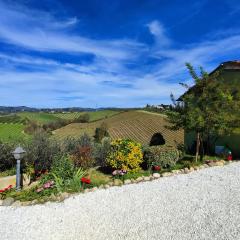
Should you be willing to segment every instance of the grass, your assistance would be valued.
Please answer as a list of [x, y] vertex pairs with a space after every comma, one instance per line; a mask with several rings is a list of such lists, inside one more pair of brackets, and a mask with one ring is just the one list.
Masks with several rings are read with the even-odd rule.
[[11, 176], [16, 174], [16, 169], [14, 166], [14, 168], [7, 170], [6, 170], [2, 172], [0, 172], [0, 177], [4, 177]]
[[0, 123], [0, 140], [4, 142], [8, 142], [13, 141], [20, 140], [24, 138], [26, 138], [26, 136], [23, 132], [24, 126], [23, 124], [13, 123]]
[[112, 177], [110, 176], [112, 175], [108, 175], [101, 172], [93, 168], [88, 170], [88, 174], [91, 180], [91, 184], [94, 186], [98, 186], [106, 184], [110, 181]]
[[32, 121], [35, 121], [40, 123], [44, 123], [53, 122], [59, 120], [59, 117], [52, 115], [54, 114], [39, 112], [23, 112], [18, 114], [22, 119], [27, 118]]
[[119, 111], [107, 110], [100, 110], [102, 111], [88, 112], [82, 112], [64, 113], [56, 113], [52, 114], [52, 115], [62, 119], [72, 120], [84, 114], [89, 114], [90, 119], [89, 121], [91, 122], [106, 118], [110, 117], [119, 113]]

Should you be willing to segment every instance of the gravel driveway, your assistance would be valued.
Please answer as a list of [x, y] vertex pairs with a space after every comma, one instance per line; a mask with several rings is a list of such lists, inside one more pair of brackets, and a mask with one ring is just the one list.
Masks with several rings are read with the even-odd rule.
[[223, 167], [215, 167], [202, 170], [185, 175], [161, 178], [155, 181], [110, 188], [69, 198], [62, 203], [49, 203], [45, 205], [39, 205], [15, 208], [11, 207], [0, 207], [0, 240], [21, 240], [62, 239], [66, 240], [73, 239], [96, 240], [109, 239], [113, 240], [124, 239], [161, 239], [165, 240], [196, 239], [222, 239], [226, 240], [231, 239], [235, 240], [240, 239], [240, 163], [233, 163]]

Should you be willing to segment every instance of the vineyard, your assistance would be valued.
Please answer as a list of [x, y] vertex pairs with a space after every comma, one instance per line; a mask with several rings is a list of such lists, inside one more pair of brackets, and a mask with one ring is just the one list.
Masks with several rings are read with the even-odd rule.
[[23, 131], [28, 120], [37, 122], [39, 124], [43, 124], [57, 121], [63, 119], [73, 120], [74, 119], [84, 114], [89, 114], [90, 122], [98, 120], [107, 118], [119, 113], [119, 111], [103, 110], [99, 111], [91, 112], [77, 112], [69, 113], [71, 112], [63, 113], [56, 113], [34, 112], [22, 112], [14, 114], [4, 115], [0, 115], [0, 141], [13, 141], [18, 140], [26, 136], [27, 135], [24, 135]]
[[161, 133], [165, 139], [167, 144], [183, 143], [183, 131], [172, 131], [166, 128], [167, 124], [166, 117], [160, 114], [149, 113], [142, 111], [131, 111], [127, 112], [124, 112], [106, 119], [90, 123], [76, 123], [68, 125], [62, 128], [58, 129], [54, 131], [54, 135], [58, 138], [62, 139], [66, 137], [77, 137], [85, 133], [87, 133], [93, 137], [96, 127], [99, 127], [102, 122], [106, 122], [109, 128], [109, 133], [112, 139], [123, 138], [128, 138], [134, 140], [143, 144], [149, 144], [152, 137], [155, 133]]
[[24, 126], [23, 124], [15, 123], [0, 123], [0, 141], [12, 141], [19, 140], [25, 137], [24, 133], [23, 132]]

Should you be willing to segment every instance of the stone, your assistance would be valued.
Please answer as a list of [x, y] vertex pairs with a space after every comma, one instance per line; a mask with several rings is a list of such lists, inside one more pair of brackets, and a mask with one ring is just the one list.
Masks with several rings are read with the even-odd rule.
[[138, 182], [134, 179], [131, 179], [132, 184], [133, 183], [137, 183]]
[[154, 173], [153, 176], [155, 179], [160, 178], [160, 174], [158, 173]]
[[110, 188], [111, 187], [107, 184], [105, 184], [104, 187], [106, 189]]
[[114, 179], [114, 186], [121, 186], [123, 183], [120, 179]]
[[10, 206], [14, 203], [14, 199], [10, 197], [5, 199], [4, 198], [2, 205], [3, 206]]
[[193, 167], [195, 171], [199, 170], [199, 167], [197, 166], [195, 166]]
[[184, 173], [187, 174], [191, 171], [187, 168], [184, 168]]
[[23, 205], [21, 206], [27, 206], [31, 205], [31, 201], [28, 201], [20, 203]]
[[108, 184], [109, 186], [113, 186], [115, 184], [113, 182], [109, 182]]
[[0, 206], [2, 206], [3, 200], [0, 200]]
[[139, 182], [143, 181], [143, 177], [139, 177], [135, 180], [138, 182]]
[[22, 206], [22, 203], [18, 200], [14, 202], [11, 206], [15, 207], [19, 207]]
[[172, 170], [171, 172], [174, 174], [178, 174], [182, 172], [179, 170]]
[[225, 164], [221, 161], [219, 161], [215, 163], [217, 167], [218, 166], [224, 166]]
[[170, 172], [165, 172], [160, 175], [163, 177], [167, 177], [172, 176], [172, 173]]
[[206, 168], [215, 166], [214, 165], [214, 163], [212, 162], [207, 163], [209, 164], [206, 164], [202, 165]]
[[144, 181], [150, 181], [151, 180], [150, 176], [145, 176], [144, 179]]
[[38, 200], [34, 199], [36, 200], [31, 201], [31, 205], [35, 205], [38, 204]]
[[131, 184], [133, 182], [129, 179], [125, 179], [127, 180], [124, 180], [124, 184], [127, 185], [127, 184]]
[[99, 188], [95, 187], [94, 187], [90, 190], [93, 192], [97, 190]]
[[190, 167], [189, 171], [192, 172], [194, 171], [194, 168], [192, 167]]
[[60, 196], [62, 199], [63, 200], [67, 199], [70, 195], [69, 193], [65, 192], [64, 192], [60, 194]]
[[200, 169], [204, 169], [205, 168], [204, 165], [200, 165], [199, 168]]
[[91, 191], [91, 190], [87, 188], [88, 189], [84, 189], [84, 193], [87, 193]]

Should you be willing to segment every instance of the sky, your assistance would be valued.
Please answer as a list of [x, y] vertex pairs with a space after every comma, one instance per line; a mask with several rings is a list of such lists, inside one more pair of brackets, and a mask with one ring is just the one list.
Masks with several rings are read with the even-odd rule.
[[171, 104], [170, 96], [171, 92], [177, 97], [185, 91], [180, 82], [191, 85], [192, 81], [184, 64], [189, 61], [197, 70], [201, 66], [207, 71], [212, 71], [223, 61], [240, 60], [240, 0], [234, 0], [100, 0], [17, 0], [0, 0], [0, 106], [61, 107], [141, 107], [147, 104]]

